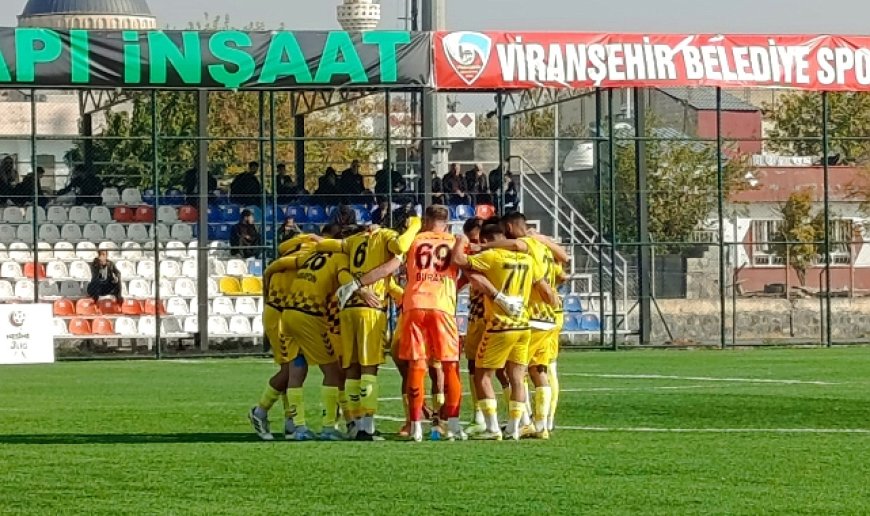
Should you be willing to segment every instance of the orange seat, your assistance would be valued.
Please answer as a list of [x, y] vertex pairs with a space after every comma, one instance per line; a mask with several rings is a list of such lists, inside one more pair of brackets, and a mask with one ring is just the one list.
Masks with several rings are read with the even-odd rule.
[[136, 316], [141, 315], [142, 311], [142, 306], [140, 300], [130, 299], [125, 299], [123, 304], [121, 308], [121, 313], [125, 315]]
[[158, 304], [154, 299], [146, 299], [143, 304], [143, 309], [142, 313], [146, 315], [166, 315], [166, 311], [164, 303], [162, 301]]
[[69, 328], [70, 334], [75, 335], [84, 336], [92, 334], [91, 325], [89, 321], [85, 319], [73, 319], [70, 323]]
[[153, 207], [149, 206], [141, 206], [136, 209], [134, 221], [136, 222], [145, 223], [155, 223], [155, 211]]
[[53, 304], [53, 316], [63, 317], [74, 316], [75, 314], [75, 306], [71, 300], [67, 299], [58, 299]]
[[493, 205], [485, 204], [481, 204], [476, 206], [476, 216], [484, 220], [488, 219], [496, 215], [496, 210]]
[[114, 335], [115, 333], [113, 324], [111, 320], [103, 318], [98, 318], [93, 321], [92, 330], [93, 335]]
[[116, 315], [122, 313], [119, 304], [114, 300], [108, 299], [98, 301], [98, 307], [100, 312], [104, 315]]
[[98, 306], [92, 299], [88, 298], [84, 298], [77, 301], [76, 306], [76, 314], [82, 316], [92, 316], [99, 315], [99, 310]]
[[37, 264], [31, 263], [33, 262], [29, 262], [24, 264], [23, 273], [26, 278], [40, 280], [45, 278], [46, 274], [46, 270], [45, 265], [41, 263]]
[[125, 206], [119, 206], [114, 208], [113, 218], [116, 222], [123, 223], [130, 223], [135, 221], [136, 212], [132, 208]]
[[178, 211], [178, 218], [180, 222], [194, 223], [198, 221], [198, 213], [197, 209], [191, 206], [181, 206]]

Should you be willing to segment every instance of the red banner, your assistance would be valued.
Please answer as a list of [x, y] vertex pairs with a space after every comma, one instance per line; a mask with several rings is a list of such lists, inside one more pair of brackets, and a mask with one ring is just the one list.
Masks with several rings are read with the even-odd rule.
[[870, 91], [870, 37], [857, 36], [765, 35], [655, 35], [633, 34], [519, 32], [439, 32], [435, 38], [435, 87], [444, 90], [471, 90], [518, 89], [542, 87], [656, 87], [679, 86], [769, 87], [837, 91]]

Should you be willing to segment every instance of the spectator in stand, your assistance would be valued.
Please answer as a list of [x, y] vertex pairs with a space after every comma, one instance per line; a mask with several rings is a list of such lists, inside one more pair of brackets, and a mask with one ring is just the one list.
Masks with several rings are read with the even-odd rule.
[[333, 167], [328, 167], [323, 176], [321, 176], [318, 182], [318, 187], [314, 194], [314, 202], [322, 206], [327, 206], [336, 204], [339, 200], [336, 196], [339, 194], [338, 185], [338, 177], [336, 171]]
[[100, 250], [97, 257], [91, 264], [92, 278], [87, 287], [87, 294], [96, 302], [100, 297], [110, 295], [114, 297], [117, 303], [123, 303], [121, 291], [121, 275], [115, 264], [108, 259], [108, 250]]
[[481, 166], [478, 164], [466, 172], [466, 182], [469, 194], [472, 200], [472, 204], [492, 204], [491, 196], [489, 192], [489, 186], [487, 174], [483, 170]]
[[[191, 168], [185, 172], [183, 180], [183, 186], [187, 205], [195, 207], [199, 207], [199, 174], [197, 168]], [[218, 188], [218, 184], [216, 179], [211, 171], [209, 171], [207, 180], [208, 184], [208, 197], [209, 203], [215, 201], [217, 197], [214, 193]]]
[[390, 164], [389, 160], [384, 160], [382, 169], [376, 172], [375, 177], [375, 194], [380, 197], [387, 196], [391, 191], [393, 195], [393, 201], [397, 197], [406, 192], [406, 182], [401, 173], [395, 170], [390, 171], [388, 168]]
[[455, 194], [458, 192], [467, 193], [468, 189], [466, 184], [465, 177], [461, 174], [459, 165], [455, 163], [450, 166], [448, 174], [444, 176], [442, 181], [443, 191], [449, 195]]
[[231, 255], [240, 256], [246, 259], [256, 256], [258, 251], [257, 247], [261, 245], [260, 235], [254, 222], [253, 213], [246, 209], [241, 212], [240, 222], [233, 227], [230, 238]]
[[302, 232], [295, 222], [295, 219], [291, 217], [287, 217], [278, 231], [278, 241], [281, 242], [291, 239], [298, 235]]
[[412, 202], [408, 201], [401, 205], [393, 214], [393, 228], [404, 230], [407, 220], [412, 216], [417, 216], [416, 210]]
[[45, 174], [44, 167], [37, 167], [36, 179], [33, 173], [26, 175], [18, 185], [16, 185], [13, 191], [12, 201], [18, 206], [24, 206], [32, 203], [34, 196], [34, 188], [36, 188], [37, 196], [37, 204], [41, 207], [45, 208], [49, 200], [42, 188], [41, 181]]
[[248, 163], [248, 170], [236, 176], [230, 186], [230, 198], [231, 202], [244, 206], [258, 205], [261, 203], [263, 190], [258, 176], [259, 170], [259, 164], [255, 161]]
[[14, 165], [14, 159], [10, 156], [6, 156], [0, 163], [0, 206], [5, 205], [6, 203], [14, 193], [14, 190], [18, 180], [18, 175]]
[[379, 226], [386, 227], [390, 225], [390, 217], [392, 213], [391, 204], [388, 199], [381, 197], [376, 208], [372, 213], [372, 223]]
[[454, 191], [448, 195], [448, 203], [450, 206], [469, 205], [473, 205], [473, 199], [467, 192], [460, 190], [458, 186], [454, 186]]
[[512, 173], [509, 171], [505, 173], [503, 185], [505, 208], [505, 213], [519, 209], [519, 202], [518, 189], [516, 183], [514, 182]]
[[[444, 193], [442, 179], [438, 177], [436, 169], [431, 171], [432, 205], [447, 205]], [[424, 179], [422, 176], [418, 181], [418, 189], [419, 197], [418, 202], [422, 204], [425, 202], [425, 190]]]
[[360, 171], [360, 164], [358, 160], [354, 160], [349, 168], [343, 171], [340, 178], [338, 187], [339, 191], [343, 196], [345, 204], [367, 204], [364, 195], [366, 191], [364, 184], [364, 179]]
[[336, 210], [332, 214], [330, 218], [330, 223], [334, 223], [344, 227], [357, 225], [356, 212], [346, 204], [340, 204]]
[[293, 176], [288, 171], [284, 163], [277, 165], [276, 175], [276, 191], [278, 198], [278, 203], [285, 204], [299, 203], [303, 197], [306, 197], [310, 194], [305, 190], [304, 185], [297, 184]]
[[66, 187], [57, 192], [57, 196], [62, 196], [72, 192], [75, 196], [75, 204], [79, 206], [84, 205], [102, 205], [102, 192], [104, 188], [102, 180], [97, 176], [92, 168], [86, 168], [82, 165], [76, 165], [70, 177], [70, 181]]

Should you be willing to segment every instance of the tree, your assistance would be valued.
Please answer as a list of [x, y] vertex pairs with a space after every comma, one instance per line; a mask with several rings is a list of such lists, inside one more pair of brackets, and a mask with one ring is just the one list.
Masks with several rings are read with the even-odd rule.
[[[789, 92], [780, 96], [776, 105], [766, 104], [765, 109], [767, 119], [775, 124], [765, 144], [772, 151], [796, 155], [822, 156], [823, 152], [821, 138], [823, 130], [822, 117], [822, 95], [817, 92]], [[831, 154], [839, 153], [842, 161], [848, 164], [862, 164], [870, 161], [870, 140], [846, 140], [842, 138], [870, 136], [870, 94], [859, 92], [843, 92], [841, 93], [828, 93], [829, 116], [828, 127]]]
[[804, 189], [792, 193], [780, 210], [782, 220], [779, 228], [772, 237], [772, 246], [774, 253], [778, 256], [795, 271], [801, 286], [806, 285], [806, 272], [817, 260], [823, 249], [819, 242], [824, 239], [824, 218], [821, 212], [813, 216], [813, 199], [812, 190]]

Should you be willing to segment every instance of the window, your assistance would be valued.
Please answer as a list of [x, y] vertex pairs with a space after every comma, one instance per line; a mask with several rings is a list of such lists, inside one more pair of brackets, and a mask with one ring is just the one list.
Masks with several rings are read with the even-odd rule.
[[830, 248], [829, 254], [832, 265], [839, 264], [851, 264], [851, 244], [854, 235], [853, 222], [850, 220], [829, 220]]
[[780, 220], [752, 220], [751, 225], [752, 251], [753, 261], [753, 265], [780, 265], [784, 264], [784, 260], [780, 257], [775, 255], [772, 243], [781, 224]]

